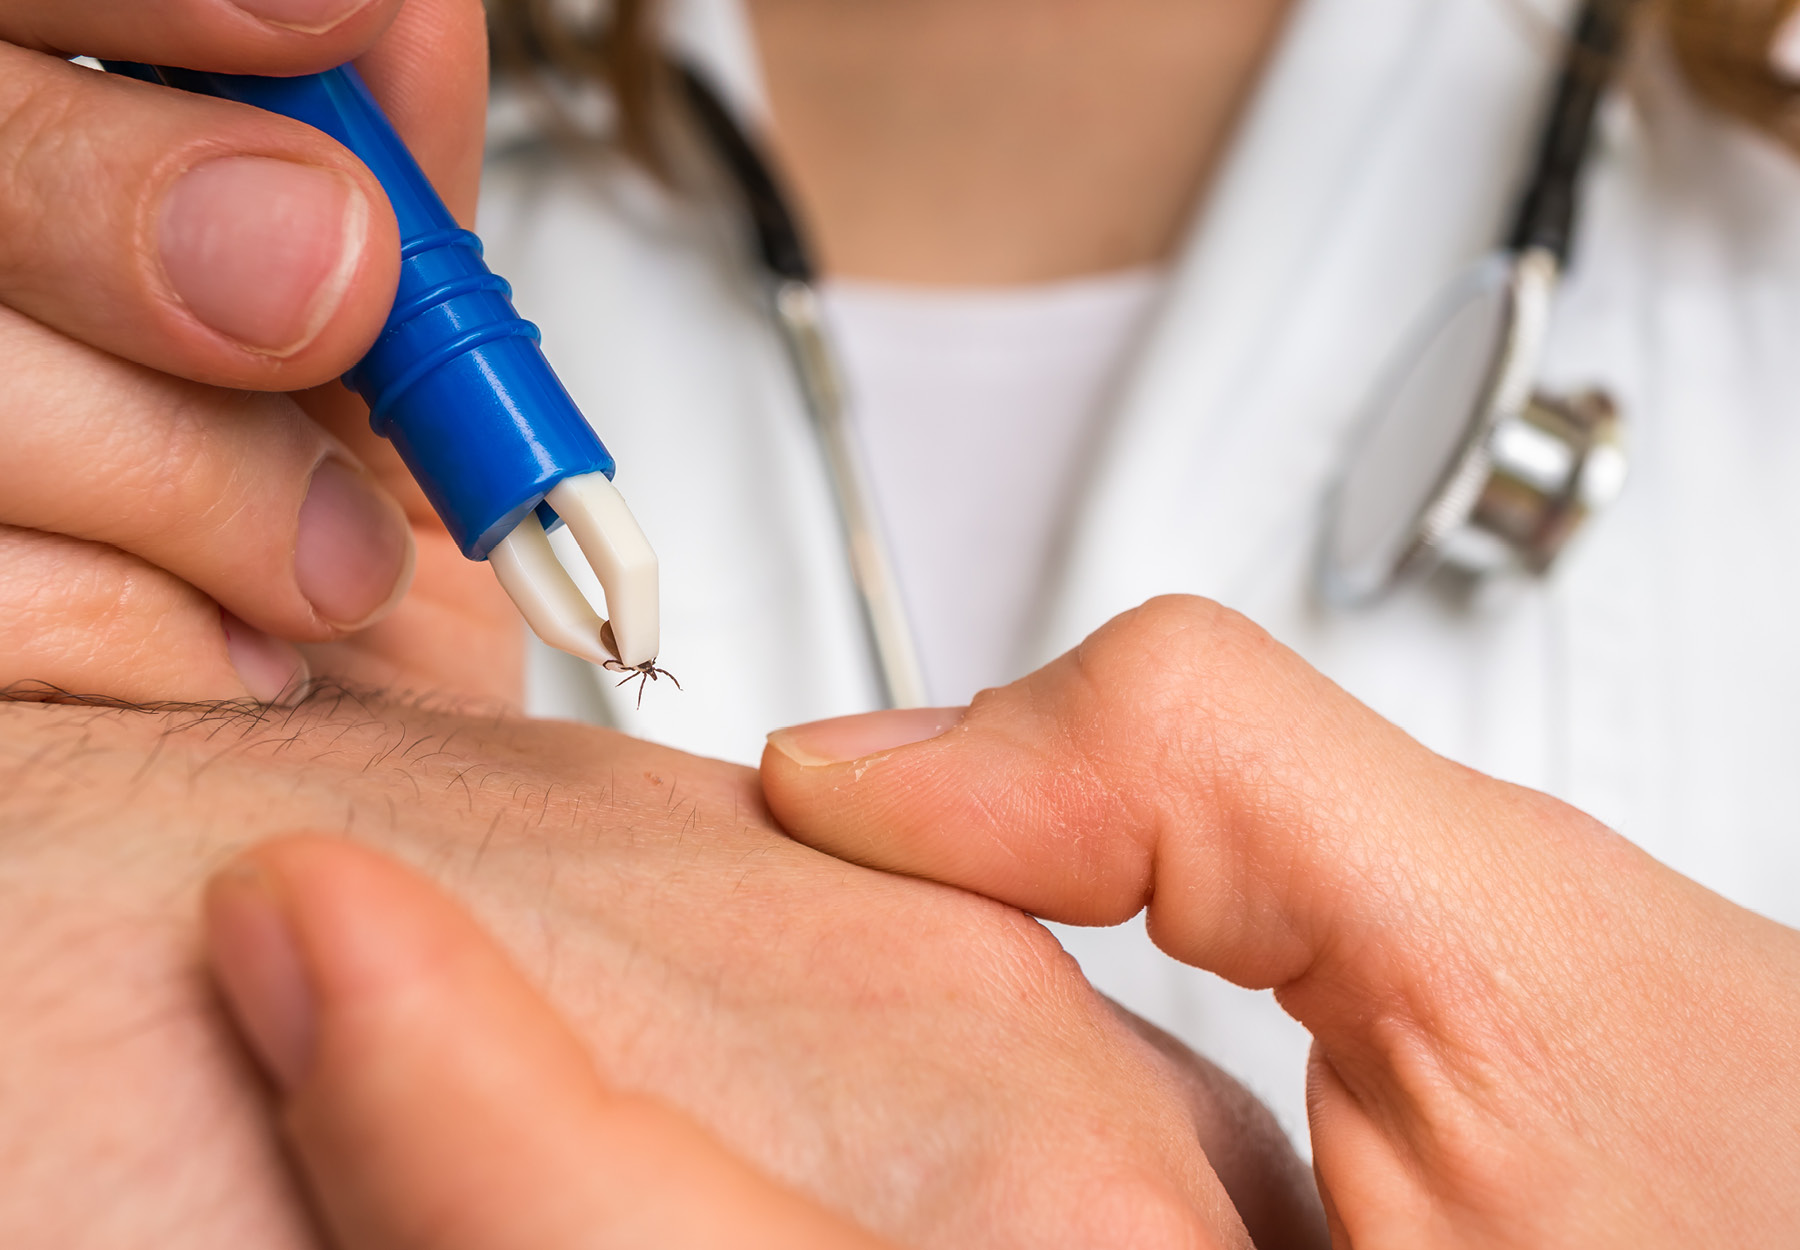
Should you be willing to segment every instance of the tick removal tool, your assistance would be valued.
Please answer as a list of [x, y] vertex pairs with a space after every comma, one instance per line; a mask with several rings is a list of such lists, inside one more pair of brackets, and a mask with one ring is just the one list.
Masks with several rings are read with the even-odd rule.
[[[655, 678], [659, 641], [658, 559], [614, 484], [615, 461], [576, 407], [541, 352], [537, 328], [513, 310], [510, 285], [487, 268], [478, 236], [459, 227], [354, 69], [348, 65], [315, 75], [272, 79], [107, 61], [105, 69], [156, 84], [248, 104], [312, 125], [350, 149], [380, 180], [397, 218], [402, 248], [397, 297], [379, 339], [343, 380], [368, 403], [372, 429], [392, 442], [466, 557], [487, 562], [534, 632], [549, 645], [626, 675]], [[565, 523], [601, 584], [610, 618], [604, 621], [555, 556], [547, 533]]]

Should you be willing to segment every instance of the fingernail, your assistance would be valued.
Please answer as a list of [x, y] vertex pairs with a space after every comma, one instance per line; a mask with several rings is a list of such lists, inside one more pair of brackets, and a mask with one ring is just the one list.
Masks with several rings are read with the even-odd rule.
[[412, 570], [414, 551], [410, 528], [402, 511], [364, 472], [334, 457], [319, 463], [299, 512], [294, 564], [297, 586], [321, 618], [342, 628], [354, 628], [368, 623], [404, 595]]
[[238, 7], [266, 23], [303, 33], [316, 34], [330, 30], [364, 7], [368, 0], [235, 0]]
[[317, 337], [341, 302], [361, 254], [368, 211], [365, 195], [348, 176], [331, 170], [271, 158], [240, 156], [215, 159], [189, 170], [172, 187], [164, 203], [159, 228], [159, 244], [164, 270], [175, 293], [200, 321], [237, 342], [272, 356], [294, 355]]
[[768, 736], [769, 744], [798, 764], [811, 767], [847, 762], [937, 737], [960, 723], [967, 709], [957, 708], [898, 709], [826, 720], [778, 730]]
[[310, 677], [309, 667], [300, 652], [291, 644], [252, 627], [230, 613], [220, 610], [230, 660], [251, 697], [261, 702], [272, 703], [299, 690]]
[[242, 859], [211, 879], [205, 898], [206, 945], [213, 973], [239, 1026], [267, 1071], [284, 1092], [296, 1088], [310, 1067], [316, 1033], [314, 999], [293, 928], [273, 882], [259, 865]]

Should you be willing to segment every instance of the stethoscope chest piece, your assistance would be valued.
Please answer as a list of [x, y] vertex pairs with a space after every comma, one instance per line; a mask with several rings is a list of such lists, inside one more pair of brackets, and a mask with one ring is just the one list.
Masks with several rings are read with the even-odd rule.
[[1443, 566], [1481, 576], [1507, 571], [1544, 574], [1588, 517], [1613, 499], [1623, 485], [1626, 464], [1619, 415], [1610, 398], [1596, 390], [1561, 398], [1533, 390], [1559, 274], [1556, 257], [1540, 248], [1489, 257], [1454, 285], [1397, 357], [1364, 415], [1356, 442], [1330, 502], [1321, 550], [1320, 584], [1327, 601], [1344, 607], [1370, 604], [1410, 575]]
[[1397, 357], [1374, 392], [1328, 509], [1320, 548], [1319, 583], [1326, 601], [1343, 607], [1372, 603], [1409, 575], [1445, 565], [1479, 577], [1509, 569], [1540, 575], [1549, 570], [1587, 517], [1611, 501], [1623, 486], [1626, 466], [1619, 413], [1600, 390], [1559, 398], [1534, 391], [1554, 297], [1571, 252], [1580, 177], [1588, 154], [1599, 103], [1618, 70], [1636, 0], [1582, 0], [1506, 245], [1455, 281]]

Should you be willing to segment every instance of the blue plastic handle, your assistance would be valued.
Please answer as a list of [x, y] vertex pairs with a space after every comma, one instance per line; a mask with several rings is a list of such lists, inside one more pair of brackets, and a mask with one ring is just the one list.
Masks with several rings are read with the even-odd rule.
[[540, 351], [538, 328], [518, 316], [510, 301], [511, 287], [484, 263], [480, 239], [457, 224], [352, 66], [295, 78], [264, 78], [107, 62], [107, 69], [180, 89], [248, 104], [310, 124], [340, 142], [362, 160], [383, 185], [398, 220], [402, 263], [396, 300], [380, 338], [343, 380], [368, 402], [372, 428], [392, 441], [465, 555], [480, 560], [528, 514], [542, 505], [545, 521], [555, 521], [543, 496], [565, 477], [599, 471], [611, 479], [616, 464], [565, 390]]

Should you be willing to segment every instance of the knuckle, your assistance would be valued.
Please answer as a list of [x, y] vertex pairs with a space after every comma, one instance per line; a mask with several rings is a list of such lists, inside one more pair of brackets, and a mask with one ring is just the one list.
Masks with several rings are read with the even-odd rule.
[[1294, 658], [1263, 629], [1239, 613], [1209, 600], [1191, 596], [1164, 596], [1122, 615], [1089, 640], [1096, 645], [1082, 661], [1094, 680], [1130, 693], [1129, 706], [1134, 716], [1176, 730], [1205, 717], [1235, 721], [1256, 720], [1256, 709], [1282, 689]]
[[1077, 963], [1043, 924], [1013, 907], [971, 894], [946, 895], [948, 909], [934, 928], [945, 944], [944, 959], [930, 958], [928, 962], [941, 969], [953, 993], [957, 992], [954, 983], [963, 980], [984, 996], [1043, 1005], [1046, 1010], [1059, 1011], [1075, 1001], [1096, 1000]]
[[0, 650], [6, 655], [0, 682], [41, 680], [66, 686], [92, 672], [130, 667], [133, 658], [175, 648], [209, 620], [209, 601], [186, 583], [124, 552], [98, 543], [10, 527], [0, 527], [0, 566], [7, 571], [0, 583]]
[[[18, 242], [30, 240], [30, 234], [17, 228], [23, 223], [45, 221], [76, 188], [68, 184], [83, 179], [80, 171], [92, 168], [90, 128], [82, 124], [82, 93], [61, 74], [15, 73], [0, 75], [13, 78], [10, 86], [0, 90], [0, 207], [9, 223], [0, 237], [14, 240], [13, 246], [0, 245], [0, 271], [11, 271], [27, 263], [34, 248], [17, 246]], [[8, 52], [0, 55], [0, 69], [11, 69], [4, 63], [26, 53]]]
[[1243, 616], [1210, 600], [1194, 596], [1172, 595], [1155, 598], [1116, 617], [1082, 645], [1083, 661], [1100, 675], [1141, 684], [1144, 679], [1183, 678], [1255, 649], [1265, 634]]
[[229, 394], [195, 386], [168, 387], [142, 429], [143, 444], [134, 450], [139, 457], [135, 466], [121, 468], [138, 482], [139, 496], [135, 507], [145, 526], [167, 535], [187, 535], [215, 530], [231, 518], [218, 515], [229, 509], [239, 491], [231, 489], [235, 479], [246, 477], [246, 467], [228, 452], [219, 421], [220, 398], [229, 399]]
[[1073, 653], [1074, 668], [1085, 694], [1100, 708], [1120, 712], [1136, 730], [1134, 738], [1162, 724], [1165, 713], [1189, 721], [1202, 711], [1213, 683], [1208, 678], [1218, 665], [1221, 652], [1233, 646], [1230, 636], [1240, 618], [1208, 600], [1171, 596], [1152, 600], [1113, 619], [1086, 640]]
[[1190, 596], [1167, 596], [1152, 600], [1137, 611], [1144, 615], [1140, 625], [1147, 648], [1173, 665], [1191, 666], [1198, 662], [1215, 663], [1221, 659], [1233, 662], [1259, 659], [1272, 641], [1267, 633], [1243, 615], [1211, 600]]
[[56, 633], [68, 638], [89, 638], [109, 646], [130, 633], [153, 632], [168, 626], [183, 597], [175, 590], [179, 584], [171, 576], [119, 550], [99, 544], [70, 540], [55, 562], [63, 576], [50, 581], [43, 590], [44, 604], [52, 610], [45, 614]]
[[121, 430], [106, 416], [107, 428], [97, 432], [94, 445], [110, 448], [97, 478], [126, 496], [109, 506], [109, 513], [128, 515], [133, 531], [167, 549], [176, 543], [191, 554], [285, 550], [308, 472], [321, 456], [324, 439], [288, 396], [223, 390], [158, 377], [137, 391], [145, 410], [135, 415], [128, 430]]
[[1041, 998], [1056, 999], [1075, 993], [1087, 996], [1087, 983], [1077, 964], [1051, 932], [1031, 916], [1000, 904], [992, 904], [985, 928], [984, 943], [995, 972], [1003, 975], [1007, 984]]
[[1083, 756], [1097, 761], [1095, 778], [1116, 805], [1139, 815], [1132, 828], [1140, 838], [1153, 839], [1168, 819], [1216, 824], [1224, 817], [1219, 805], [1232, 795], [1242, 798], [1287, 776], [1285, 745], [1312, 693], [1295, 689], [1294, 659], [1259, 626], [1216, 602], [1193, 596], [1164, 596], [1122, 614], [1084, 643], [1073, 658], [1088, 714], [1076, 729]]
[[11, 457], [0, 471], [9, 519], [47, 531], [107, 538], [142, 552], [179, 552], [185, 560], [209, 562], [229, 548], [254, 561], [285, 550], [305, 478], [329, 441], [288, 395], [225, 391], [192, 383], [111, 357], [0, 306], [0, 350], [17, 365], [14, 385], [0, 396], [0, 423], [11, 435]]

